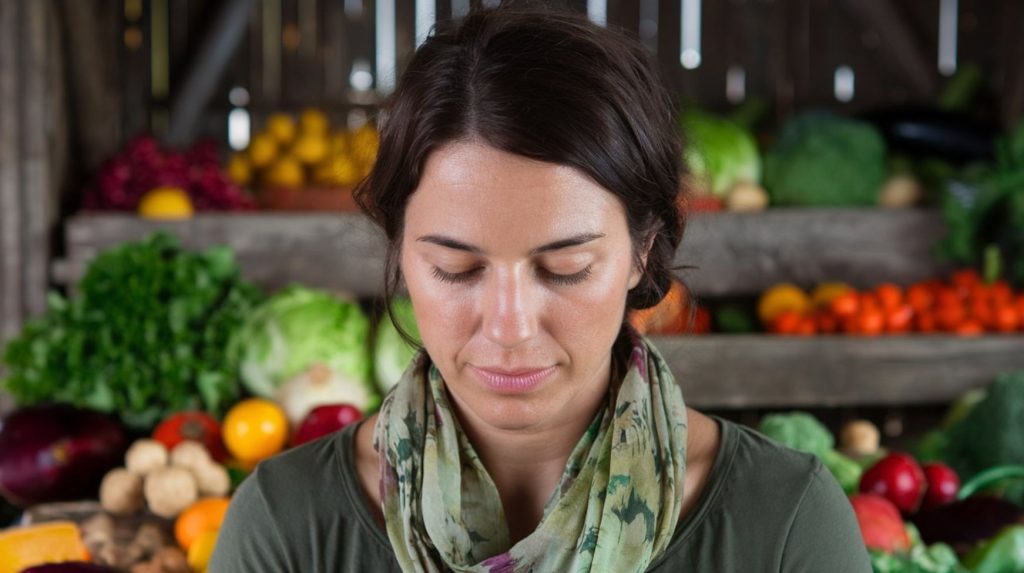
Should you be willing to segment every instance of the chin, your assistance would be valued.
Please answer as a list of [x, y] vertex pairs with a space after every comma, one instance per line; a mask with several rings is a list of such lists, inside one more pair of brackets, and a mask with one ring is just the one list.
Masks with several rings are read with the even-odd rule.
[[511, 396], [487, 392], [483, 393], [473, 392], [470, 396], [458, 391], [453, 392], [449, 387], [449, 394], [457, 394], [464, 398], [456, 401], [462, 417], [469, 416], [489, 427], [507, 431], [521, 431], [545, 425], [557, 416], [556, 400], [552, 400], [551, 397], [541, 394]]

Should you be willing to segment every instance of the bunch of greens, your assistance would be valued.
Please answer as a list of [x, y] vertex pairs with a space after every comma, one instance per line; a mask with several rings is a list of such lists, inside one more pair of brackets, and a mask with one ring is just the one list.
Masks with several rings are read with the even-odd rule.
[[987, 267], [989, 279], [998, 276], [1003, 265], [1006, 276], [1017, 284], [1024, 284], [1024, 121], [1012, 133], [996, 142], [996, 162], [994, 166], [974, 165], [960, 173], [949, 173], [945, 178], [946, 192], [942, 195], [941, 206], [948, 233], [939, 247], [939, 255], [946, 260], [962, 264]]
[[218, 248], [199, 253], [184, 251], [172, 236], [160, 232], [139, 243], [126, 244], [102, 253], [91, 263], [74, 298], [51, 294], [47, 314], [26, 324], [21, 335], [10, 342], [4, 356], [9, 375], [3, 384], [21, 405], [50, 401], [65, 402], [119, 415], [126, 424], [140, 428], [149, 427], [171, 412], [187, 409], [202, 409], [219, 415], [239, 395], [238, 365], [224, 353], [230, 336], [261, 297], [257, 289], [242, 279], [230, 249]]
[[819, 112], [809, 112], [791, 119], [783, 128], [774, 146], [765, 157], [764, 183], [774, 206], [838, 207], [875, 205], [880, 189], [887, 175], [886, 146], [882, 135], [870, 124], [856, 120]]
[[386, 392], [399, 381], [419, 350], [419, 346], [410, 345], [401, 335], [392, 318], [398, 321], [400, 327], [418, 342], [419, 334], [411, 301], [407, 298], [397, 298], [392, 303], [391, 314], [384, 313], [377, 326], [374, 350], [374, 366], [377, 382], [382, 392]]

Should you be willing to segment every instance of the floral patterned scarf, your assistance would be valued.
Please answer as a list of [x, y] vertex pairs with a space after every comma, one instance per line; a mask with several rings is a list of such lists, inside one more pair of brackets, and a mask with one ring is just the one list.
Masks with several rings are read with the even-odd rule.
[[385, 399], [375, 428], [374, 441], [381, 460], [381, 498], [389, 538], [403, 572], [553, 573], [558, 572], [642, 572], [665, 550], [671, 539], [681, 511], [686, 457], [687, 421], [682, 394], [663, 359], [648, 341], [628, 327], [623, 331], [632, 349], [626, 374], [619, 384], [611, 384], [605, 406], [599, 411], [571, 453], [559, 484], [544, 508], [542, 520], [532, 533], [512, 546], [499, 493], [454, 415], [439, 371], [422, 356]]

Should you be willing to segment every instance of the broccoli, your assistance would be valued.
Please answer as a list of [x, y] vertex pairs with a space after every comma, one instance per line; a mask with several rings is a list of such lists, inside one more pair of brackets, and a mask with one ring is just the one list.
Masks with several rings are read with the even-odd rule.
[[786, 414], [777, 414], [766, 416], [759, 425], [759, 431], [766, 436], [791, 448], [818, 456], [843, 488], [848, 494], [856, 491], [863, 469], [859, 464], [835, 450], [835, 440], [831, 432], [812, 415], [802, 412], [794, 412]]
[[784, 126], [775, 146], [765, 157], [764, 181], [774, 205], [783, 206], [855, 206], [875, 204], [881, 187], [887, 175], [885, 142], [880, 133], [868, 123], [824, 113], [807, 113], [791, 120]]
[[948, 429], [945, 456], [950, 464], [964, 480], [979, 472], [994, 466], [1024, 464], [1024, 370], [998, 376], [989, 389], [986, 397], [973, 407], [967, 415]]
[[793, 412], [786, 414], [775, 414], [767, 416], [762, 420], [758, 429], [764, 435], [790, 448], [817, 455], [821, 457], [828, 451], [834, 449], [835, 441], [831, 432], [812, 415], [802, 412]]

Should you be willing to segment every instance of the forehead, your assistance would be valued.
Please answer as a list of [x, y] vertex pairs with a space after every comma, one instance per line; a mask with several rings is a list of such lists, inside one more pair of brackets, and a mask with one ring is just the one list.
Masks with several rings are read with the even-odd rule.
[[457, 142], [438, 148], [428, 158], [418, 187], [410, 198], [406, 213], [406, 230], [411, 235], [420, 232], [440, 232], [479, 242], [500, 238], [504, 242], [539, 243], [579, 232], [603, 232], [626, 231], [625, 213], [617, 197], [574, 168], [535, 160], [502, 151], [478, 142]]

